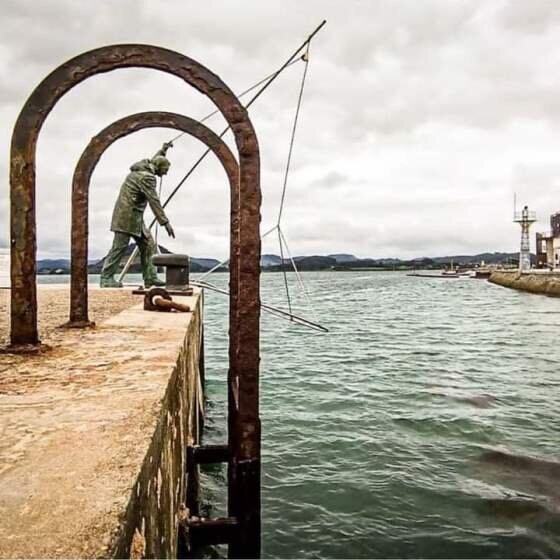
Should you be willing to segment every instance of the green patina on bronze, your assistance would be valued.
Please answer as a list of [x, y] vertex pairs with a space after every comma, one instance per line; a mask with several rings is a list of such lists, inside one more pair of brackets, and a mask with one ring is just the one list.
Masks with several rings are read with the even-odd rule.
[[138, 237], [142, 235], [144, 227], [143, 215], [148, 203], [160, 225], [164, 225], [168, 220], [160, 202], [156, 187], [156, 168], [150, 159], [144, 159], [131, 166], [130, 171], [122, 186], [114, 208], [111, 224], [111, 231], [126, 233]]
[[174, 233], [162, 206], [157, 191], [157, 176], [164, 176], [168, 171], [171, 163], [165, 156], [167, 149], [170, 145], [166, 144], [152, 159], [144, 159], [132, 165], [129, 173], [121, 187], [113, 212], [111, 224], [111, 229], [115, 234], [112, 246], [105, 259], [100, 282], [101, 287], [122, 287], [121, 283], [117, 282], [114, 277], [122, 258], [125, 254], [131, 237], [136, 241], [140, 252], [142, 272], [145, 286], [164, 285], [157, 277], [156, 271], [151, 259], [156, 250], [155, 242], [143, 220], [143, 215], [148, 203], [158, 223], [164, 227], [170, 236], [174, 238]]

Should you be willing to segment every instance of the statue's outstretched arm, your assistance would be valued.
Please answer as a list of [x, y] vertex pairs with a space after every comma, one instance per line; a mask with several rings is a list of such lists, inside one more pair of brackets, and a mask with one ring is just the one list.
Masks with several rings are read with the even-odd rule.
[[169, 141], [171, 142], [165, 142], [162, 146], [156, 153], [153, 157], [152, 159], [153, 159], [158, 156], [161, 156], [166, 157], [166, 156], [168, 149], [173, 147], [173, 142]]

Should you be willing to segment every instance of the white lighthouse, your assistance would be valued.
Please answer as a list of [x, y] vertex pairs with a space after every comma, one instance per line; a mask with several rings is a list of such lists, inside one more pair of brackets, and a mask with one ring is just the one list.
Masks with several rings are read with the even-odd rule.
[[521, 212], [514, 211], [514, 222], [519, 223], [521, 227], [521, 238], [519, 262], [519, 271], [521, 272], [530, 270], [531, 266], [530, 239], [529, 235], [531, 226], [536, 220], [536, 213], [529, 211], [528, 206], [525, 206]]

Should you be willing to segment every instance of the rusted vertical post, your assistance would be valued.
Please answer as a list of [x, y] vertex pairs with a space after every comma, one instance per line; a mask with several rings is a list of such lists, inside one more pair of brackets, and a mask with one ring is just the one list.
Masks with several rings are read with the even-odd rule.
[[[71, 214], [72, 221], [71, 234], [71, 268], [70, 309], [68, 326], [75, 327], [84, 327], [94, 324], [89, 320], [88, 309], [88, 249], [89, 217], [88, 213], [89, 205], [89, 184], [91, 172], [86, 163], [94, 158], [84, 158], [83, 153], [73, 174]], [[89, 144], [89, 154], [94, 153], [99, 146], [99, 142], [94, 138]], [[79, 185], [87, 185], [87, 188], [80, 188]]]
[[37, 323], [36, 250], [36, 218], [35, 189], [29, 187], [35, 184], [35, 153], [38, 131], [34, 126], [33, 117], [22, 112], [14, 129], [11, 145], [10, 183], [11, 187], [10, 237], [11, 257], [11, 326], [10, 339], [12, 345], [39, 344]]
[[[233, 335], [235, 352], [230, 358], [231, 369], [229, 376], [229, 441], [231, 452], [229, 471], [229, 515], [238, 519], [242, 530], [238, 532], [238, 538], [230, 545], [229, 554], [231, 558], [259, 558], [261, 543], [260, 494], [260, 463], [261, 429], [259, 415], [259, 325], [260, 291], [259, 284], [261, 244], [257, 224], [260, 219], [261, 189], [251, 189], [250, 185], [256, 184], [260, 173], [259, 162], [253, 155], [258, 152], [256, 137], [244, 136], [240, 152], [240, 181], [242, 197], [234, 203], [238, 210], [238, 240], [233, 252], [239, 263], [237, 282], [238, 298], [235, 305], [237, 312], [235, 319], [237, 330]], [[241, 340], [256, 340], [256, 345], [244, 345]]]

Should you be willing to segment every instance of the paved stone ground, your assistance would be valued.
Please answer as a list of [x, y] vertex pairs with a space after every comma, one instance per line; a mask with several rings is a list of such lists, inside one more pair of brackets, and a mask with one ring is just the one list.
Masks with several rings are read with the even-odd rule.
[[[57, 327], [68, 321], [70, 286], [66, 285], [40, 285], [38, 291], [38, 312], [40, 337], [44, 344], [54, 345], [62, 332]], [[89, 290], [89, 313], [90, 319], [98, 323], [130, 306], [141, 302], [141, 297], [132, 295], [130, 290], [120, 289], [102, 289], [94, 288]], [[0, 289], [0, 348], [8, 343], [9, 336], [9, 311], [10, 291], [6, 289]]]
[[[105, 557], [109, 553], [138, 475], [162, 414], [162, 401], [180, 352], [189, 347], [185, 336], [193, 314], [150, 313], [141, 310], [142, 299], [126, 290], [90, 290], [90, 318], [98, 322], [95, 329], [62, 329], [56, 328], [67, 320], [69, 287], [40, 287], [39, 292], [40, 337], [49, 348], [35, 356], [0, 353], [0, 536], [0, 558], [33, 557]], [[8, 334], [8, 290], [0, 290], [0, 334], [5, 340]], [[181, 298], [195, 310], [198, 298]], [[161, 491], [157, 479], [153, 486]], [[159, 503], [159, 494], [152, 501]]]

